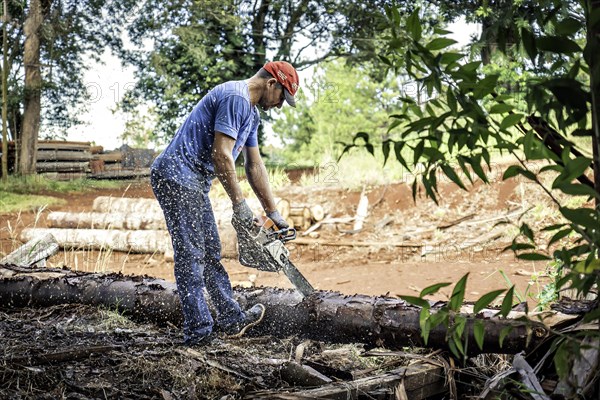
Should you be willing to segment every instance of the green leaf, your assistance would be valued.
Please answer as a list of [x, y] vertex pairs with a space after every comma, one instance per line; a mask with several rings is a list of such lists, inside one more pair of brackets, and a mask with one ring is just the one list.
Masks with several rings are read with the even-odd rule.
[[566, 183], [562, 183], [555, 186], [555, 188], [561, 190], [563, 193], [574, 196], [586, 196], [593, 197], [597, 196], [597, 192], [589, 186], [584, 184], [575, 183], [575, 184]]
[[545, 36], [543, 37], [539, 37], [536, 41], [538, 50], [540, 50], [557, 53], [569, 54], [573, 53], [582, 52], [581, 47], [577, 43], [572, 40], [562, 36]]
[[528, 224], [524, 223], [523, 223], [520, 228], [520, 232], [532, 242], [534, 242], [534, 234]]
[[442, 170], [447, 177], [463, 190], [467, 190], [457, 173], [456, 173], [452, 167], [446, 164], [442, 164], [441, 167]]
[[456, 98], [453, 93], [452, 90], [448, 90], [446, 93], [447, 102], [448, 108], [453, 112], [451, 113], [456, 113], [457, 109], [457, 103]]
[[592, 160], [588, 158], [584, 157], [577, 157], [574, 159], [572, 159], [567, 162], [562, 173], [557, 177], [553, 183], [553, 188], [556, 188], [558, 184], [563, 183], [570, 183], [574, 179], [579, 177], [584, 174], [591, 164]]
[[517, 255], [517, 258], [524, 260], [533, 261], [543, 261], [552, 260], [552, 258], [540, 253], [522, 253]]
[[511, 326], [507, 326], [501, 329], [499, 337], [499, 342], [500, 348], [502, 348], [504, 340], [509, 334], [512, 331], [513, 327]]
[[466, 284], [469, 273], [467, 273], [458, 281], [453, 290], [449, 304], [449, 308], [454, 311], [458, 311], [462, 305], [464, 299]]
[[476, 99], [481, 99], [487, 95], [493, 92], [496, 88], [499, 77], [498, 73], [497, 74], [489, 75], [479, 81], [473, 92], [473, 97]]
[[556, 242], [569, 235], [573, 230], [572, 228], [569, 228], [561, 230], [554, 234], [548, 243], [548, 247], [555, 243]]
[[386, 140], [382, 142], [382, 150], [384, 157], [384, 167], [388, 159], [390, 151], [390, 146], [391, 140]]
[[597, 215], [593, 209], [585, 208], [581, 208], [573, 209], [565, 207], [560, 207], [559, 210], [563, 216], [573, 223], [577, 225], [583, 226], [592, 229], [597, 229], [598, 223]]
[[509, 314], [512, 309], [513, 303], [514, 289], [514, 285], [508, 289], [508, 290], [503, 300], [499, 314], [505, 317]]
[[496, 104], [490, 108], [489, 113], [492, 114], [501, 114], [506, 113], [511, 111], [515, 108], [514, 107], [508, 104], [504, 103], [498, 103], [500, 104]]
[[422, 139], [415, 147], [413, 151], [414, 151], [413, 158], [413, 164], [417, 164], [419, 161], [423, 153], [425, 143]]
[[366, 146], [365, 147], [369, 153], [373, 156], [374, 156], [374, 146], [372, 144], [368, 143], [364, 145]]
[[447, 47], [457, 43], [455, 40], [441, 37], [442, 38], [436, 38], [431, 41], [425, 46], [427, 49], [431, 51], [440, 50]]
[[444, 52], [446, 53], [442, 53], [440, 57], [440, 61], [439, 61], [441, 65], [451, 65], [453, 64], [464, 57], [464, 54], [460, 53], [450, 52]]
[[364, 140], [365, 143], [369, 143], [369, 134], [365, 132], [360, 132], [356, 133], [353, 139], [353, 143], [356, 143], [356, 140], [360, 138]]
[[535, 59], [537, 55], [537, 51], [536, 40], [534, 34], [525, 28], [521, 28], [521, 37], [523, 46], [526, 52], [530, 58], [533, 64], [535, 64]]
[[568, 17], [558, 22], [555, 26], [555, 31], [558, 35], [565, 36], [571, 35], [577, 32], [582, 29], [585, 25], [579, 21], [571, 17]]
[[421, 22], [419, 16], [420, 9], [416, 8], [413, 12], [407, 19], [407, 29], [414, 41], [418, 41], [421, 39], [422, 31], [422, 27]]
[[474, 328], [473, 326], [474, 332], [474, 336], [476, 343], [480, 350], [483, 350], [485, 327], [483, 321], [477, 319], [474, 323]]
[[478, 299], [475, 304], [473, 310], [474, 314], [476, 314], [486, 307], [501, 294], [505, 292], [505, 290], [504, 289], [500, 289], [485, 294]]
[[433, 285], [429, 286], [422, 290], [419, 296], [420, 297], [424, 297], [430, 294], [436, 293], [439, 289], [450, 285], [452, 283], [438, 283]]
[[502, 179], [505, 180], [509, 179], [513, 177], [514, 177], [520, 173], [519, 171], [523, 169], [518, 166], [514, 165], [510, 165], [505, 171]]
[[408, 303], [424, 309], [428, 309], [430, 306], [429, 302], [419, 297], [411, 296], [399, 296], [400, 298]]
[[524, 115], [519, 113], [514, 113], [516, 114], [511, 114], [505, 117], [502, 121], [499, 128], [502, 130], [504, 130], [517, 124], [523, 119]]

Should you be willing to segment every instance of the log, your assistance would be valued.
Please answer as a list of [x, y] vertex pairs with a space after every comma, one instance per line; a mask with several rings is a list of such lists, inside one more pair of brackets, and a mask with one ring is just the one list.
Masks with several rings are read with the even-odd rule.
[[106, 162], [107, 163], [113, 162], [114, 163], [121, 163], [123, 158], [122, 152], [118, 151], [113, 151], [115, 152], [111, 152], [99, 154], [95, 154], [93, 158], [93, 159], [98, 160], [102, 160]]
[[156, 213], [133, 213], [113, 212], [109, 213], [93, 212], [74, 213], [70, 212], [50, 212], [47, 216], [46, 220], [49, 228], [105, 229], [134, 230], [166, 230], [167, 228], [162, 212]]
[[[249, 290], [236, 288], [235, 294], [242, 307], [246, 308], [252, 304], [263, 303], [267, 308], [263, 321], [249, 331], [254, 335], [271, 335], [284, 338], [293, 335], [303, 338], [338, 343], [363, 343], [371, 348], [376, 346], [397, 350], [407, 346], [423, 346], [419, 322], [420, 308], [410, 305], [399, 299], [358, 295], [348, 296], [333, 292], [317, 291], [304, 299], [297, 291], [266, 288]], [[41, 307], [69, 303], [79, 303], [112, 307], [137, 320], [178, 324], [182, 322], [180, 306], [174, 283], [148, 277], [129, 277], [118, 274], [107, 275], [52, 269], [23, 270], [16, 267], [4, 266], [0, 268], [0, 304], [6, 307]], [[485, 323], [484, 352], [505, 353], [515, 353], [532, 348], [549, 336], [549, 329], [540, 323], [508, 320], [504, 319], [468, 316], [464, 332], [470, 344], [467, 349], [470, 355], [478, 353], [478, 347], [474, 345], [473, 326], [475, 319]], [[446, 339], [447, 330], [443, 325], [430, 330], [428, 347], [447, 349]], [[503, 347], [499, 347], [499, 338], [503, 329], [507, 327], [511, 329], [504, 340]], [[436, 304], [431, 306], [434, 311], [440, 306]]]
[[309, 207], [311, 217], [312, 221], [317, 222], [322, 221], [325, 217], [325, 213], [324, 208], [320, 205], [316, 204]]
[[168, 231], [150, 230], [131, 230], [127, 231], [111, 230], [87, 229], [68, 229], [46, 228], [24, 228], [21, 234], [21, 240], [26, 241], [31, 240], [43, 235], [50, 234], [55, 237], [61, 248], [111, 249], [115, 251], [141, 253], [164, 253], [171, 245], [170, 237]]
[[[115, 251], [152, 254], [157, 253], [164, 253], [168, 259], [172, 259], [173, 252], [170, 235], [167, 230], [115, 230], [93, 229], [71, 229], [49, 228], [25, 228], [21, 233], [21, 240], [26, 241], [48, 234], [55, 237], [60, 247], [66, 249], [90, 249], [103, 250], [110, 249]], [[222, 250], [221, 255], [225, 258], [237, 258], [237, 238], [234, 228], [230, 226], [219, 228]]]
[[93, 158], [89, 151], [78, 151], [56, 150], [46, 150], [42, 151], [37, 151], [37, 161], [89, 161]]
[[133, 198], [104, 196], [100, 196], [94, 199], [92, 210], [96, 212], [113, 213], [113, 212], [128, 213], [146, 213], [155, 215], [163, 213], [158, 202], [156, 199], [144, 198]]
[[89, 162], [59, 162], [36, 162], [36, 172], [66, 172], [75, 171], [77, 172], [82, 171], [86, 171], [89, 167]]
[[260, 391], [247, 397], [251, 399], [338, 399], [343, 400], [350, 399], [377, 398], [402, 399], [397, 392], [401, 385], [404, 389], [403, 394], [407, 394], [405, 398], [413, 400], [425, 399], [435, 395], [447, 392], [445, 381], [445, 373], [443, 367], [424, 364], [413, 364], [406, 367], [399, 368], [379, 375], [363, 378], [348, 382], [336, 382], [312, 389], [295, 391]]
[[22, 267], [26, 267], [31, 266], [41, 261], [46, 259], [56, 253], [59, 249], [59, 245], [54, 236], [50, 234], [41, 235], [28, 241], [28, 242], [0, 260], [0, 264], [10, 264]]

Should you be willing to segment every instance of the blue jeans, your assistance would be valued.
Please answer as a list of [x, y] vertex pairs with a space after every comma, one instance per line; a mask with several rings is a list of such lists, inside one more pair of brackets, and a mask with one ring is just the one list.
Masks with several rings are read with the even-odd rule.
[[214, 216], [208, 195], [212, 181], [207, 179], [201, 192], [186, 188], [171, 180], [162, 178], [160, 170], [151, 169], [151, 184], [155, 195], [163, 211], [174, 249], [174, 271], [184, 317], [184, 338], [186, 342], [201, 338], [212, 332], [213, 320], [206, 302], [203, 289], [206, 288], [215, 309], [218, 325], [225, 326], [241, 322], [245, 316], [238, 303], [234, 300], [230, 280], [221, 262], [221, 245]]

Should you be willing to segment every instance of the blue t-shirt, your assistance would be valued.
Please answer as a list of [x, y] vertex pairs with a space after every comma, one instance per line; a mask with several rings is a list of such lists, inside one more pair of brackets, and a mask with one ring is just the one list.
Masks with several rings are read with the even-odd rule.
[[165, 150], [160, 154], [154, 162], [152, 168], [160, 170], [163, 177], [174, 181], [191, 189], [199, 190], [205, 187], [205, 182], [214, 177], [214, 167], [211, 156], [216, 130], [236, 139], [232, 154], [235, 161], [244, 146], [253, 147], [258, 146], [257, 135], [260, 118], [257, 108], [251, 105], [250, 100], [248, 86], [245, 81], [230, 81], [217, 86], [204, 96], [194, 108]]

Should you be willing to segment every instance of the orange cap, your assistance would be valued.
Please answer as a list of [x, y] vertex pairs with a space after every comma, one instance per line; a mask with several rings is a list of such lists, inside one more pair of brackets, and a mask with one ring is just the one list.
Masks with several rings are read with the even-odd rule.
[[295, 96], [299, 87], [299, 80], [297, 72], [292, 65], [284, 61], [273, 61], [265, 64], [263, 68], [271, 74], [284, 88], [285, 99], [288, 104], [294, 107], [296, 104], [294, 95]]

